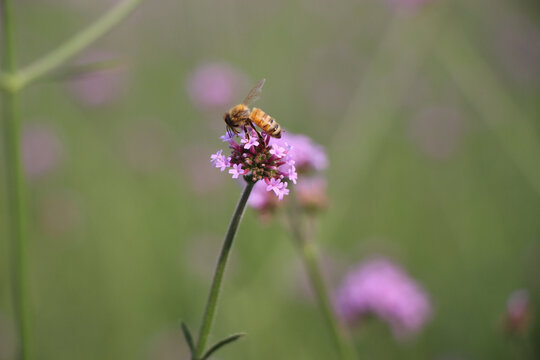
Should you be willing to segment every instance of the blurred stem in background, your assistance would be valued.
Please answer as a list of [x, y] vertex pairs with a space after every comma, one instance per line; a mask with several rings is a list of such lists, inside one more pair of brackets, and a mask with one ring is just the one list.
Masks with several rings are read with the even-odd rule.
[[[219, 343], [225, 344], [229, 342], [220, 342], [212, 347], [205, 353], [206, 345], [213, 321], [216, 310], [218, 298], [224, 273], [228, 258], [238, 227], [243, 215], [248, 199], [255, 184], [250, 181], [246, 181], [246, 185], [242, 193], [229, 225], [223, 244], [215, 271], [202, 322], [199, 333], [196, 348], [192, 349], [192, 360], [199, 360], [207, 359], [214, 350], [217, 350], [216, 346], [220, 347]], [[228, 339], [237, 340], [240, 335], [234, 335]]]
[[3, 110], [3, 139], [6, 162], [7, 205], [8, 221], [8, 232], [11, 244], [11, 281], [15, 324], [18, 340], [16, 358], [20, 360], [32, 359], [30, 338], [31, 330], [28, 289], [27, 238], [25, 234], [24, 187], [24, 179], [22, 171], [22, 162], [20, 154], [20, 136], [21, 116], [19, 100], [21, 90], [35, 80], [46, 75], [60, 66], [71, 57], [75, 56], [125, 18], [138, 4], [141, 0], [125, 0], [117, 5], [87, 28], [30, 65], [19, 70], [17, 66], [15, 47], [14, 20], [12, 4], [11, 0], [0, 0], [1, 7], [0, 12], [2, 19], [3, 48], [2, 71], [0, 75], [0, 82]]
[[495, 72], [479, 52], [478, 48], [474, 46], [460, 27], [449, 27], [446, 31], [437, 45], [435, 51], [437, 58], [453, 78], [458, 87], [497, 138], [504, 149], [521, 173], [540, 196], [540, 166], [538, 160], [538, 154], [540, 154], [540, 142], [530, 114], [516, 103], [512, 97], [499, 82]]
[[[377, 47], [371, 57], [342, 121], [337, 125], [331, 146], [334, 157], [332, 174], [339, 174], [345, 171], [350, 175], [338, 179], [343, 193], [350, 192], [364, 182], [370, 168], [387, 135], [392, 128], [396, 113], [398, 113], [402, 97], [409, 90], [425, 59], [426, 54], [435, 41], [440, 29], [444, 27], [447, 5], [442, 2], [413, 13], [404, 13], [396, 12], [388, 24], [378, 43]], [[346, 197], [339, 207], [334, 208], [330, 215], [329, 225], [325, 230], [325, 234], [336, 234], [341, 226], [341, 221], [353, 205], [354, 197]], [[355, 166], [351, 167], [352, 162]]]
[[40, 78], [59, 67], [68, 60], [82, 51], [95, 41], [104, 35], [116, 25], [126, 18], [137, 6], [142, 0], [124, 0], [116, 5], [89, 26], [75, 35], [64, 43], [29, 65], [20, 69], [19, 71], [1, 75], [0, 82], [3, 87], [13, 92], [18, 91], [32, 82]]
[[293, 241], [304, 264], [310, 284], [319, 305], [320, 310], [333, 339], [341, 360], [353, 360], [358, 358], [355, 349], [341, 327], [333, 308], [323, 276], [321, 272], [317, 248], [313, 238], [313, 233], [305, 227], [300, 216], [304, 214], [295, 203], [295, 199], [291, 199], [291, 204], [288, 208], [288, 218], [289, 228]]
[[[20, 120], [19, 95], [17, 91], [11, 92], [4, 89], [2, 93], [3, 119], [3, 139], [6, 162], [6, 172], [8, 218], [8, 235], [11, 240], [11, 281], [15, 326], [18, 337], [17, 352], [17, 359], [24, 360], [30, 358], [30, 348], [29, 344], [30, 332], [30, 318], [28, 305], [27, 260], [27, 239], [25, 235], [24, 216], [24, 201], [22, 165], [20, 153]], [[2, 65], [3, 71], [11, 75], [16, 73], [17, 69], [14, 39], [14, 18], [12, 14], [12, 3], [8, 0], [3, 0], [1, 4], [3, 43], [3, 58]]]

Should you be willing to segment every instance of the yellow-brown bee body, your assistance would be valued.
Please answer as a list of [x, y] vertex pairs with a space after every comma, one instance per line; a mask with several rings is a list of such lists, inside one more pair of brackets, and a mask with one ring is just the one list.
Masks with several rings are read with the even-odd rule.
[[269, 135], [277, 138], [281, 138], [281, 128], [277, 122], [270, 116], [260, 109], [256, 108], [250, 110], [248, 106], [257, 99], [260, 95], [262, 87], [266, 79], [262, 79], [248, 94], [242, 103], [231, 108], [224, 116], [224, 120], [227, 125], [227, 131], [237, 134], [239, 133], [239, 128], [244, 127], [251, 126], [254, 130], [258, 132], [254, 127], [255, 124]]
[[281, 128], [279, 124], [269, 115], [265, 113], [265, 112], [258, 108], [253, 108], [250, 116], [250, 120], [265, 132], [272, 137], [281, 138]]

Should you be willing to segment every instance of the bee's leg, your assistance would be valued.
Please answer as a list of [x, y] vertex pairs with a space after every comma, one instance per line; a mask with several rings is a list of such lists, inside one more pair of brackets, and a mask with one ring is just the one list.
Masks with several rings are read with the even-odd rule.
[[249, 132], [247, 128], [247, 125], [244, 125], [243, 128], [244, 134], [245, 132], [246, 138], [249, 140], [250, 139]]
[[259, 131], [258, 131], [253, 123], [253, 122], [250, 121], [250, 125], [253, 130], [255, 130], [255, 132], [256, 132], [258, 136], [261, 141], [265, 141], [264, 140], [262, 136]]

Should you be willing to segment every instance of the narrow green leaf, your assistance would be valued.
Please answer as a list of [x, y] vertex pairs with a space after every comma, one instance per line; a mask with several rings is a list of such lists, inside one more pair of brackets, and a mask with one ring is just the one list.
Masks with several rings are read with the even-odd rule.
[[205, 353], [201, 359], [202, 360], [206, 360], [216, 351], [222, 347], [228, 344], [237, 340], [243, 336], [247, 334], [243, 333], [237, 333], [239, 334], [234, 334], [220, 341], [214, 345]]
[[182, 321], [181, 323], [181, 327], [185, 338], [188, 345], [190, 349], [191, 354], [193, 355], [195, 352], [195, 347], [194, 345], [192, 336], [189, 329], [186, 324]]

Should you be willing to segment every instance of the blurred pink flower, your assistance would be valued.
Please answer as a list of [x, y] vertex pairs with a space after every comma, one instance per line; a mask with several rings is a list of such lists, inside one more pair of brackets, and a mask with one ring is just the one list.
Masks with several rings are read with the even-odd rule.
[[396, 338], [402, 339], [419, 331], [430, 317], [432, 310], [428, 296], [418, 283], [413, 279], [399, 266], [384, 258], [375, 258], [362, 263], [348, 274], [337, 293], [336, 305], [338, 314], [347, 322], [352, 323], [360, 320], [367, 315], [375, 315], [389, 324]]
[[410, 127], [410, 135], [415, 145], [427, 156], [437, 159], [446, 159], [453, 155], [457, 150], [461, 140], [464, 129], [464, 122], [462, 117], [458, 110], [450, 107], [429, 107], [420, 111], [418, 115], [411, 120]]
[[30, 178], [34, 179], [44, 175], [57, 167], [63, 155], [63, 146], [55, 131], [47, 125], [34, 123], [23, 128], [21, 146], [23, 164], [26, 175]]
[[210, 108], [222, 108], [233, 105], [234, 102], [240, 102], [242, 99], [240, 93], [246, 83], [246, 76], [226, 63], [218, 62], [213, 62], [202, 65], [195, 69], [188, 79], [187, 86], [187, 90], [190, 98], [196, 106], [203, 109]]
[[511, 293], [508, 299], [504, 325], [505, 331], [510, 334], [522, 334], [526, 332], [528, 328], [530, 320], [530, 305], [529, 292], [525, 289], [520, 289]]
[[297, 184], [296, 189], [297, 198], [300, 205], [307, 211], [314, 211], [326, 209], [329, 202], [327, 195], [327, 184], [326, 179], [322, 176], [317, 176], [315, 177], [302, 177], [301, 181]]
[[[112, 66], [108, 68], [92, 70], [85, 73], [75, 75], [67, 82], [67, 87], [71, 94], [84, 105], [91, 107], [100, 107], [108, 104], [115, 100], [126, 88], [126, 84], [127, 74], [125, 68], [120, 66]], [[98, 62], [112, 60], [116, 59], [113, 55], [103, 52], [95, 52], [82, 57], [76, 64], [81, 66]]]
[[271, 138], [270, 145], [277, 144], [285, 148], [290, 148], [289, 153], [290, 158], [295, 162], [293, 164], [299, 173], [303, 173], [309, 171], [320, 171], [326, 169], [328, 165], [328, 161], [325, 150], [322, 146], [315, 143], [312, 139], [305, 135], [288, 133], [284, 131], [280, 139]]
[[248, 200], [248, 205], [258, 210], [263, 210], [275, 202], [271, 201], [274, 197], [272, 194], [266, 191], [266, 184], [263, 182], [257, 182], [254, 187], [250, 196]]

